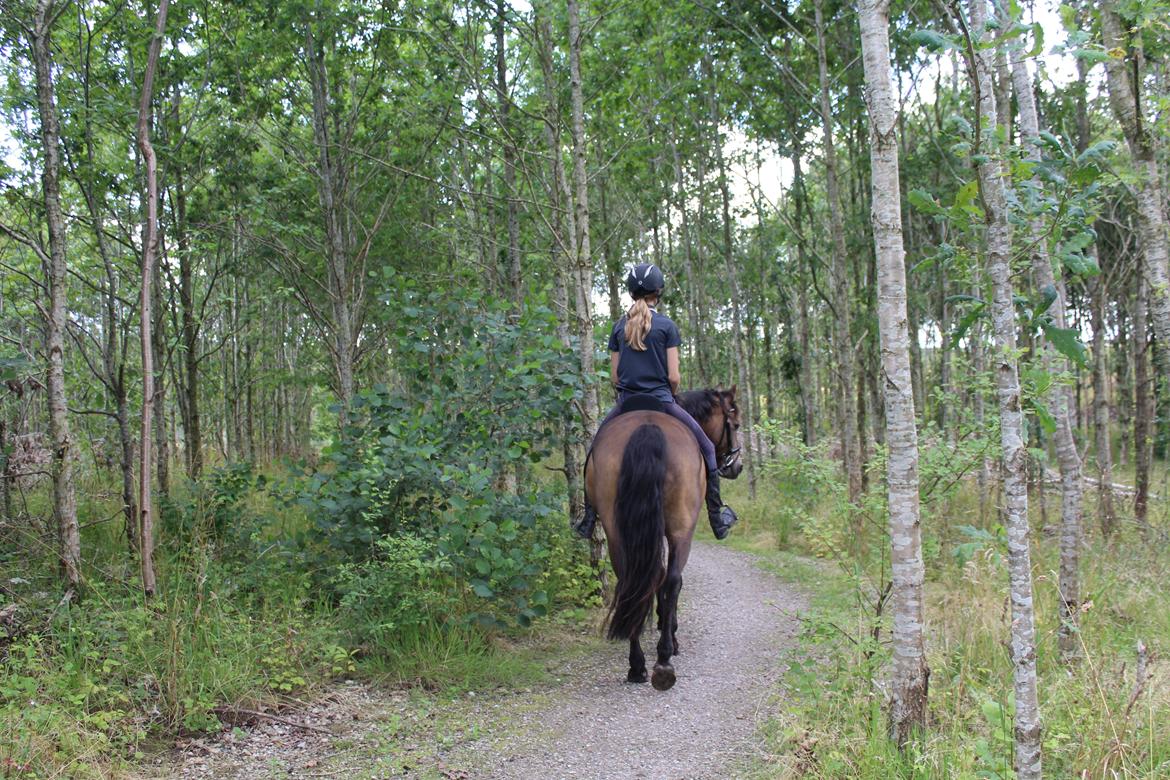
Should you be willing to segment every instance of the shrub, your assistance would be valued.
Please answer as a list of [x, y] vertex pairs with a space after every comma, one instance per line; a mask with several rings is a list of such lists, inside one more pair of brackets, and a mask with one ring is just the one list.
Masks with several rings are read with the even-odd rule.
[[334, 586], [340, 595], [339, 619], [356, 644], [375, 651], [382, 647], [399, 645], [431, 624], [442, 623], [446, 616], [458, 613], [459, 596], [450, 561], [433, 542], [410, 535], [383, 537], [376, 542], [377, 555], [362, 562], [343, 565], [335, 579]]

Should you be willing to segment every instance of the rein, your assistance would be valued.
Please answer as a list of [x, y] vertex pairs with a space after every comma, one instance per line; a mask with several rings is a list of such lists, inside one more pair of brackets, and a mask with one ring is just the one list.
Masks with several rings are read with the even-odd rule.
[[[719, 440], [716, 444], [716, 451], [723, 447], [726, 441], [730, 446], [733, 436], [729, 412], [721, 397], [720, 402], [721, 411], [723, 416], [723, 426]], [[718, 464], [718, 470], [722, 472], [731, 466], [735, 458], [741, 451], [743, 447], [739, 446], [738, 447], [730, 448]]]

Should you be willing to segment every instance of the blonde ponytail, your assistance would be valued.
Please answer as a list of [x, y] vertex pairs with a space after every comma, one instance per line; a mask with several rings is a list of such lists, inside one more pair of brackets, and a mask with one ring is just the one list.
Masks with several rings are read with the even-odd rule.
[[651, 328], [652, 318], [652, 312], [646, 298], [642, 297], [635, 300], [633, 304], [627, 313], [624, 334], [626, 342], [632, 349], [643, 352], [646, 348], [644, 340]]

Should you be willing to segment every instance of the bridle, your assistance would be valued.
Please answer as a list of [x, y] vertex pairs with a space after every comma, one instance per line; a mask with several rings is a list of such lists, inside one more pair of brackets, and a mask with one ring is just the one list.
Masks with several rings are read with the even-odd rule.
[[[720, 404], [723, 417], [723, 427], [718, 441], [715, 446], [717, 454], [726, 443], [729, 447], [734, 436], [730, 419], [730, 412], [723, 398], [720, 396]], [[741, 445], [728, 450], [718, 464], [718, 471], [722, 473], [730, 468], [742, 449]]]

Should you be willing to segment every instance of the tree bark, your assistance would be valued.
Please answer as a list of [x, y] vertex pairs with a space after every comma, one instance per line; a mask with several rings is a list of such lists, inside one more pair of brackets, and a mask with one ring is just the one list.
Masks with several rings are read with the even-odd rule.
[[500, 113], [499, 120], [503, 142], [503, 171], [507, 216], [509, 283], [515, 309], [518, 313], [523, 303], [524, 292], [519, 232], [519, 203], [516, 190], [516, 144], [512, 134], [511, 117], [511, 98], [508, 90], [505, 37], [506, 11], [506, 0], [496, 0], [495, 36], [496, 40], [496, 87]]
[[[1107, 81], [1110, 104], [1126, 138], [1138, 176], [1136, 196], [1139, 232], [1141, 241], [1144, 274], [1147, 279], [1150, 314], [1160, 347], [1153, 354], [1163, 383], [1170, 377], [1170, 351], [1160, 345], [1170, 345], [1170, 251], [1164, 207], [1165, 197], [1154, 143], [1141, 101], [1141, 81], [1131, 77], [1132, 58], [1110, 58], [1106, 60]], [[1114, 0], [1105, 0], [1100, 7], [1101, 28], [1105, 47], [1109, 50], [1125, 50], [1126, 42]]]
[[595, 431], [599, 415], [599, 402], [595, 378], [596, 368], [592, 310], [593, 266], [590, 243], [588, 186], [583, 87], [580, 62], [581, 44], [581, 31], [578, 0], [568, 0], [570, 65], [571, 131], [573, 150], [573, 165], [575, 228], [573, 243], [574, 294], [576, 299], [577, 329], [580, 369], [587, 384], [582, 411], [584, 429], [590, 435]]
[[1134, 513], [1136, 522], [1143, 530], [1148, 529], [1148, 502], [1153, 452], [1153, 425], [1155, 410], [1154, 383], [1150, 374], [1150, 349], [1148, 314], [1148, 289], [1144, 274], [1139, 271], [1137, 275], [1132, 337], [1133, 351], [1135, 403], [1134, 407], [1134, 450], [1135, 478]]
[[140, 328], [143, 371], [143, 392], [140, 439], [139, 499], [139, 529], [141, 572], [144, 593], [149, 597], [156, 593], [156, 581], [153, 558], [154, 540], [154, 520], [151, 490], [152, 470], [152, 414], [155, 401], [152, 328], [152, 286], [159, 243], [158, 228], [158, 188], [156, 159], [150, 136], [152, 109], [153, 83], [159, 57], [168, 8], [168, 0], [160, 0], [157, 13], [155, 33], [150, 42], [139, 107], [137, 127], [137, 141], [143, 159], [146, 181], [145, 217], [142, 232], [143, 249], [140, 304]]
[[1015, 713], [1015, 769], [1019, 780], [1038, 780], [1042, 775], [1041, 750], [1041, 726], [1038, 702], [1033, 594], [1030, 554], [1027, 483], [1027, 456], [1023, 427], [1023, 415], [1016, 354], [1017, 323], [1010, 267], [1012, 244], [1000, 150], [996, 148], [997, 116], [989, 51], [980, 47], [987, 23], [987, 0], [970, 0], [970, 18], [973, 36], [971, 64], [973, 87], [977, 98], [980, 127], [976, 148], [982, 159], [977, 168], [987, 229], [987, 265], [993, 288], [992, 313], [996, 350], [994, 357], [1000, 417], [1000, 439], [1002, 455], [1003, 517], [1008, 536], [1011, 610], [1011, 653], [1014, 670]]
[[[1060, 588], [1062, 604], [1059, 641], [1062, 656], [1067, 662], [1077, 656], [1080, 642], [1077, 633], [1079, 611], [1079, 554], [1082, 532], [1082, 493], [1083, 477], [1070, 414], [1067, 388], [1059, 382], [1053, 382], [1047, 398], [1049, 410], [1056, 422], [1054, 436], [1061, 477], [1061, 543]], [[1022, 45], [1018, 40], [1011, 45], [1011, 70], [1020, 124], [1026, 145], [1025, 160], [1037, 164], [1042, 160], [1039, 148], [1040, 131], [1030, 75], [1023, 59]], [[1049, 310], [1056, 328], [1066, 328], [1066, 294], [1063, 281], [1055, 278], [1047, 248], [1046, 228], [1041, 217], [1035, 215], [1028, 222], [1032, 252], [1032, 272], [1035, 287], [1039, 290], [1051, 289], [1057, 296]], [[1050, 341], [1044, 339], [1042, 360], [1045, 371], [1051, 374], [1068, 372], [1068, 362], [1058, 356]], [[1035, 177], [1032, 184], [1039, 192], [1043, 184]]]
[[[1107, 538], [1111, 537], [1115, 529], [1115, 515], [1112, 490], [1113, 478], [1108, 390], [1109, 371], [1105, 347], [1105, 331], [1106, 283], [1102, 273], [1092, 281], [1091, 286], [1093, 368], [1092, 372], [1095, 446], [1098, 471], [1098, 519], [1103, 535]], [[1070, 644], [1079, 642], [1074, 635]]]
[[64, 347], [67, 324], [67, 301], [66, 226], [60, 199], [60, 175], [61, 167], [59, 125], [54, 93], [51, 30], [56, 11], [52, 0], [37, 0], [31, 34], [31, 51], [34, 64], [42, 149], [44, 156], [42, 179], [43, 196], [49, 240], [48, 274], [49, 308], [45, 324], [48, 358], [47, 387], [50, 435], [52, 450], [53, 507], [58, 538], [58, 552], [61, 574], [67, 588], [78, 595], [82, 584], [80, 538], [73, 470], [76, 453], [69, 418], [64, 372]]
[[306, 57], [312, 95], [312, 121], [314, 141], [317, 148], [317, 182], [318, 196], [325, 224], [326, 242], [327, 287], [332, 317], [330, 325], [332, 340], [330, 352], [334, 363], [339, 401], [339, 426], [343, 436], [347, 426], [349, 407], [355, 393], [356, 338], [354, 301], [354, 269], [350, 259], [351, 246], [343, 212], [348, 193], [348, 178], [343, 161], [343, 145], [330, 135], [330, 108], [331, 100], [324, 48], [315, 38], [311, 22], [306, 33]]
[[856, 503], [862, 492], [862, 467], [857, 422], [855, 360], [851, 334], [850, 291], [842, 210], [837, 171], [821, 0], [814, 1], [820, 95], [819, 100], [827, 194], [830, 217], [830, 246], [832, 254], [834, 335], [834, 344], [837, 360], [838, 423], [841, 431], [843, 463], [847, 479], [849, 500]]
[[886, 442], [888, 446], [887, 481], [893, 605], [893, 662], [890, 734], [900, 747], [925, 728], [929, 676], [924, 647], [923, 586], [925, 574], [921, 548], [917, 433], [910, 354], [904, 245], [902, 233], [896, 108], [890, 77], [888, 0], [866, 0], [860, 4], [859, 16], [870, 129], [872, 220], [877, 267], [878, 313], [884, 393]]

